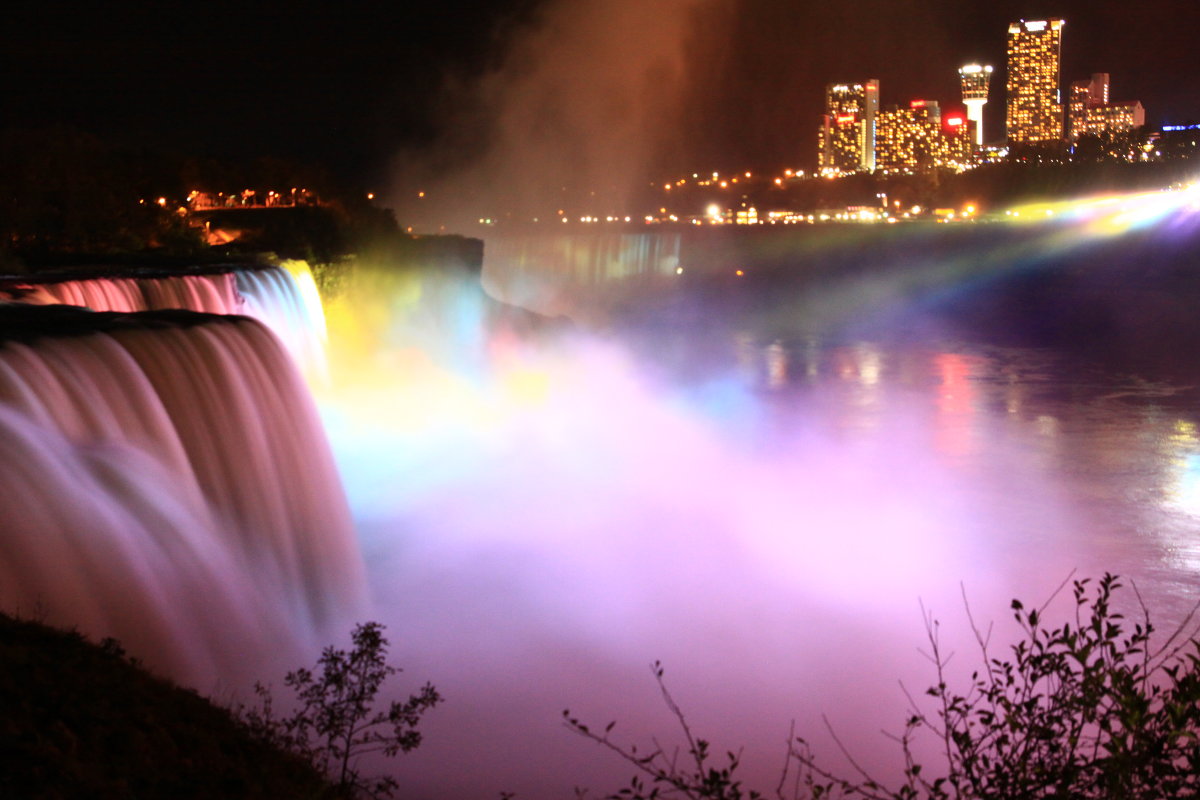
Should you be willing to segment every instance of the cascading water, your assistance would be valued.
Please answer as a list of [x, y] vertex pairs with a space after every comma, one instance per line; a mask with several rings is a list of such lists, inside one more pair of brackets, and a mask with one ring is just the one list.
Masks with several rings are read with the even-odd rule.
[[3, 317], [9, 340], [0, 348], [0, 423], [5, 429], [4, 535], [0, 537], [0, 608], [44, 612], [48, 621], [77, 626], [93, 636], [114, 636], [151, 664], [191, 679], [236, 675], [245, 647], [271, 641], [305, 642], [307, 632], [338, 622], [363, 607], [362, 565], [344, 495], [308, 391], [279, 340], [256, 320], [178, 312], [131, 315], [100, 314], [63, 308], [8, 307]]
[[484, 284], [492, 295], [506, 302], [546, 314], [584, 317], [602, 301], [605, 305], [675, 277], [680, 266], [681, 235], [677, 233], [594, 234], [568, 237], [557, 235], [538, 234], [494, 237], [488, 241]]
[[114, 444], [80, 444], [7, 408], [0, 408], [0, 501], [5, 509], [0, 564], [0, 605], [5, 611], [83, 631], [94, 638], [111, 636], [153, 668], [198, 685], [210, 685], [214, 679], [250, 678], [250, 671], [238, 666], [244, 655], [264, 646], [290, 651], [296, 643], [293, 621], [278, 613], [289, 590], [275, 576], [263, 575], [219, 534], [209, 509], [182, 490], [179, 475], [136, 448]]
[[238, 295], [236, 280], [231, 272], [209, 274], [156, 276], [152, 277], [93, 277], [34, 283], [15, 282], [10, 285], [9, 293], [18, 292], [17, 299], [40, 304], [57, 304], [83, 306], [98, 311], [113, 311], [130, 312], [166, 309], [180, 309], [219, 314], [243, 313], [243, 299]]
[[263, 269], [239, 269], [234, 272], [237, 290], [245, 301], [243, 313], [256, 318], [265, 323], [281, 340], [299, 364], [311, 371], [322, 375], [325, 369], [324, 348], [326, 329], [321, 300], [310, 269], [304, 261], [287, 261], [282, 266]]
[[71, 280], [33, 284], [18, 283], [10, 287], [7, 293], [10, 298], [33, 304], [58, 304], [79, 306], [108, 311], [133, 312], [146, 309], [144, 292], [136, 278], [115, 278]]
[[323, 373], [325, 326], [320, 300], [309, 266], [303, 261], [287, 261], [283, 265], [236, 268], [193, 274], [138, 276], [104, 276], [32, 282], [14, 279], [2, 282], [0, 293], [20, 302], [45, 305], [56, 304], [86, 307], [96, 311], [132, 312], [171, 309], [180, 309], [216, 314], [237, 314], [255, 317], [266, 324], [281, 339], [298, 363], [308, 371]]

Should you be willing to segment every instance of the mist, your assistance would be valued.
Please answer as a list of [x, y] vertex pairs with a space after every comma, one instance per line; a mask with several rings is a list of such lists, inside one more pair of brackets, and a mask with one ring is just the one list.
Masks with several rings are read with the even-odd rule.
[[[930, 682], [921, 604], [943, 622], [941, 644], [959, 655], [950, 676], [960, 682], [977, 663], [963, 595], [1000, 649], [1016, 635], [1006, 609], [1014, 596], [1041, 604], [1066, 577], [1116, 571], [1137, 581], [1153, 609], [1170, 621], [1193, 587], [1197, 429], [1184, 390], [1119, 373], [1103, 378], [1074, 352], [986, 344], [929, 310], [934, 295], [957, 305], [997, 289], [991, 278], [1024, 273], [1046, 263], [1099, 265], [1096, 252], [1139, 253], [1136, 227], [1158, 218], [1164, 241], [1186, 234], [1190, 196], [1153, 194], [1097, 205], [1099, 218], [1066, 227], [973, 230], [968, 258], [946, 246], [943, 230], [884, 232], [875, 249], [887, 255], [865, 276], [852, 256], [867, 238], [820, 231], [820, 260], [843, 265], [809, 286], [780, 282], [743, 316], [724, 301], [749, 287], [692, 295], [685, 310], [662, 301], [684, 290], [643, 280], [679, 249], [606, 245], [595, 235], [542, 260], [525, 258], [511, 236], [485, 253], [483, 284], [496, 297], [569, 317], [524, 336], [492, 326], [477, 275], [381, 269], [378, 284], [360, 269], [345, 296], [326, 304], [334, 381], [317, 395], [361, 539], [373, 612], [395, 633], [395, 656], [413, 678], [430, 676], [450, 700], [428, 719], [426, 742], [397, 768], [411, 797], [489, 796], [506, 790], [530, 798], [570, 796], [572, 785], [607, 792], [628, 782], [629, 766], [563, 729], [564, 707], [595, 728], [617, 719], [617, 740], [645, 747], [654, 735], [668, 748], [680, 740], [646, 666], [659, 659], [695, 731], [722, 752], [744, 746], [746, 786], [773, 787], [791, 722], [826, 764], [845, 767], [821, 720], [826, 716], [857, 761], [887, 779], [900, 770], [898, 749], [880, 731], [898, 733], [910, 708], [898, 681], [917, 696]], [[639, 287], [645, 316], [599, 314], [630, 285]], [[638, 253], [643, 269], [598, 269]], [[848, 324], [872, 335], [836, 336]], [[920, 274], [926, 296], [910, 292]]]
[[[826, 713], [859, 759], [890, 776], [896, 755], [879, 729], [897, 730], [907, 703], [895, 680], [920, 688], [927, 677], [919, 600], [956, 623], [961, 580], [989, 618], [1014, 595], [1040, 596], [1085, 560], [1069, 537], [1045, 548], [1031, 568], [1020, 533], [1031, 527], [1074, 530], [1070, 512], [1029, 467], [1033, 424], [1015, 429], [978, 411], [990, 404], [965, 376], [980, 367], [959, 354], [930, 352], [895, 360], [868, 344], [824, 355], [792, 355], [794, 373], [841, 376], [782, 408], [749, 377], [778, 355], [764, 342], [743, 344], [744, 361], [696, 383], [665, 380], [648, 356], [621, 339], [575, 325], [526, 339], [491, 328], [475, 277], [386, 271], [374, 282], [361, 272], [344, 297], [327, 305], [335, 381], [317, 394], [359, 530], [375, 617], [388, 625], [408, 682], [429, 677], [451, 699], [422, 725], [428, 739], [396, 768], [410, 797], [491, 796], [506, 790], [530, 798], [570, 796], [572, 785], [607, 792], [628, 781], [629, 767], [563, 729], [559, 712], [568, 707], [593, 726], [617, 719], [620, 740], [645, 745], [651, 736], [677, 741], [646, 667], [659, 658], [698, 732], [722, 749], [746, 746], [745, 777], [755, 787], [773, 786], [791, 719], [836, 764], [837, 751], [819, 734]], [[936, 381], [946, 393], [923, 398], [881, 374]]]
[[668, 0], [652, 3], [618, 0], [601, 4], [547, 3], [529, 22], [512, 31], [497, 63], [476, 81], [447, 77], [442, 106], [444, 136], [434, 148], [404, 151], [396, 157], [394, 189], [390, 199], [401, 220], [419, 232], [454, 231], [485, 218], [524, 222], [556, 216], [625, 214], [651, 180], [663, 153], [679, 146], [682, 114], [693, 86], [687, 66], [697, 53], [719, 60], [721, 52], [715, 24], [731, 11], [730, 0]]

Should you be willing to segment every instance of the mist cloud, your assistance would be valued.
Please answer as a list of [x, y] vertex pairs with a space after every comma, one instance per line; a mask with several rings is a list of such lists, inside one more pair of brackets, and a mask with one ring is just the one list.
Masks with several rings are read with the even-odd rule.
[[397, 160], [397, 181], [393, 201], [402, 223], [423, 231], [453, 230], [484, 215], [520, 221], [555, 214], [560, 209], [570, 215], [626, 213], [637, 193], [654, 177], [651, 166], [663, 151], [678, 146], [679, 122], [689, 88], [688, 55], [716, 44], [700, 41], [698, 20], [708, 20], [703, 29], [713, 31], [712, 18], [728, 12], [730, 0], [614, 0], [603, 3], [551, 2], [510, 39], [497, 66], [471, 85], [448, 85], [445, 95], [445, 136], [434, 151], [403, 153]]

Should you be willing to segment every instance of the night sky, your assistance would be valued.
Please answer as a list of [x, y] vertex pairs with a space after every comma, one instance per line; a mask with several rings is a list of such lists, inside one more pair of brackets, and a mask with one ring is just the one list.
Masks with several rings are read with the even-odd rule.
[[[588, 98], [591, 78], [621, 72], [609, 88], [659, 86], [666, 110], [660, 128], [646, 132], [647, 153], [635, 168], [664, 176], [680, 170], [811, 167], [823, 88], [827, 82], [880, 78], [884, 105], [925, 97], [956, 108], [956, 66], [974, 59], [997, 66], [988, 118], [992, 133], [1000, 133], [1006, 23], [1021, 18], [1065, 17], [1064, 83], [1101, 70], [1112, 74], [1113, 100], [1141, 99], [1151, 125], [1200, 119], [1200, 67], [1193, 38], [1200, 25], [1200, 4], [1151, 0], [1135, 4], [1056, 0], [1045, 2], [964, 3], [959, 0], [862, 0], [846, 3], [758, 0], [608, 0], [595, 3], [512, 0], [382, 4], [214, 3], [21, 3], [8, 7], [0, 35], [4, 126], [26, 127], [64, 124], [96, 133], [109, 141], [220, 156], [275, 156], [320, 163], [355, 177], [411, 175], [403, 160], [420, 161], [452, 140], [459, 154], [437, 164], [467, 161], [491, 148], [506, 101], [504, 88], [536, 74], [543, 51], [567, 89], [539, 102], [553, 107], [557, 95], [592, 108], [610, 101]], [[578, 151], [604, 140], [607, 127], [594, 116], [573, 127], [541, 116], [532, 123], [549, 139], [575, 137]]]

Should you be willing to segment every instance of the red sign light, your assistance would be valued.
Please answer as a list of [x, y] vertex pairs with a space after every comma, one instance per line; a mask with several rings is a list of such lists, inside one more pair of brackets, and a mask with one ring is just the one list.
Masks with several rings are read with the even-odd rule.
[[921, 108], [926, 106], [926, 101], [922, 99], [916, 99], [911, 101], [910, 106], [912, 108]]
[[848, 114], [838, 114], [837, 119], [838, 124], [842, 125], [854, 123], [856, 119], [855, 114], [852, 113]]
[[963, 118], [959, 117], [948, 117], [946, 120], [946, 125], [952, 127], [958, 127], [963, 125]]

